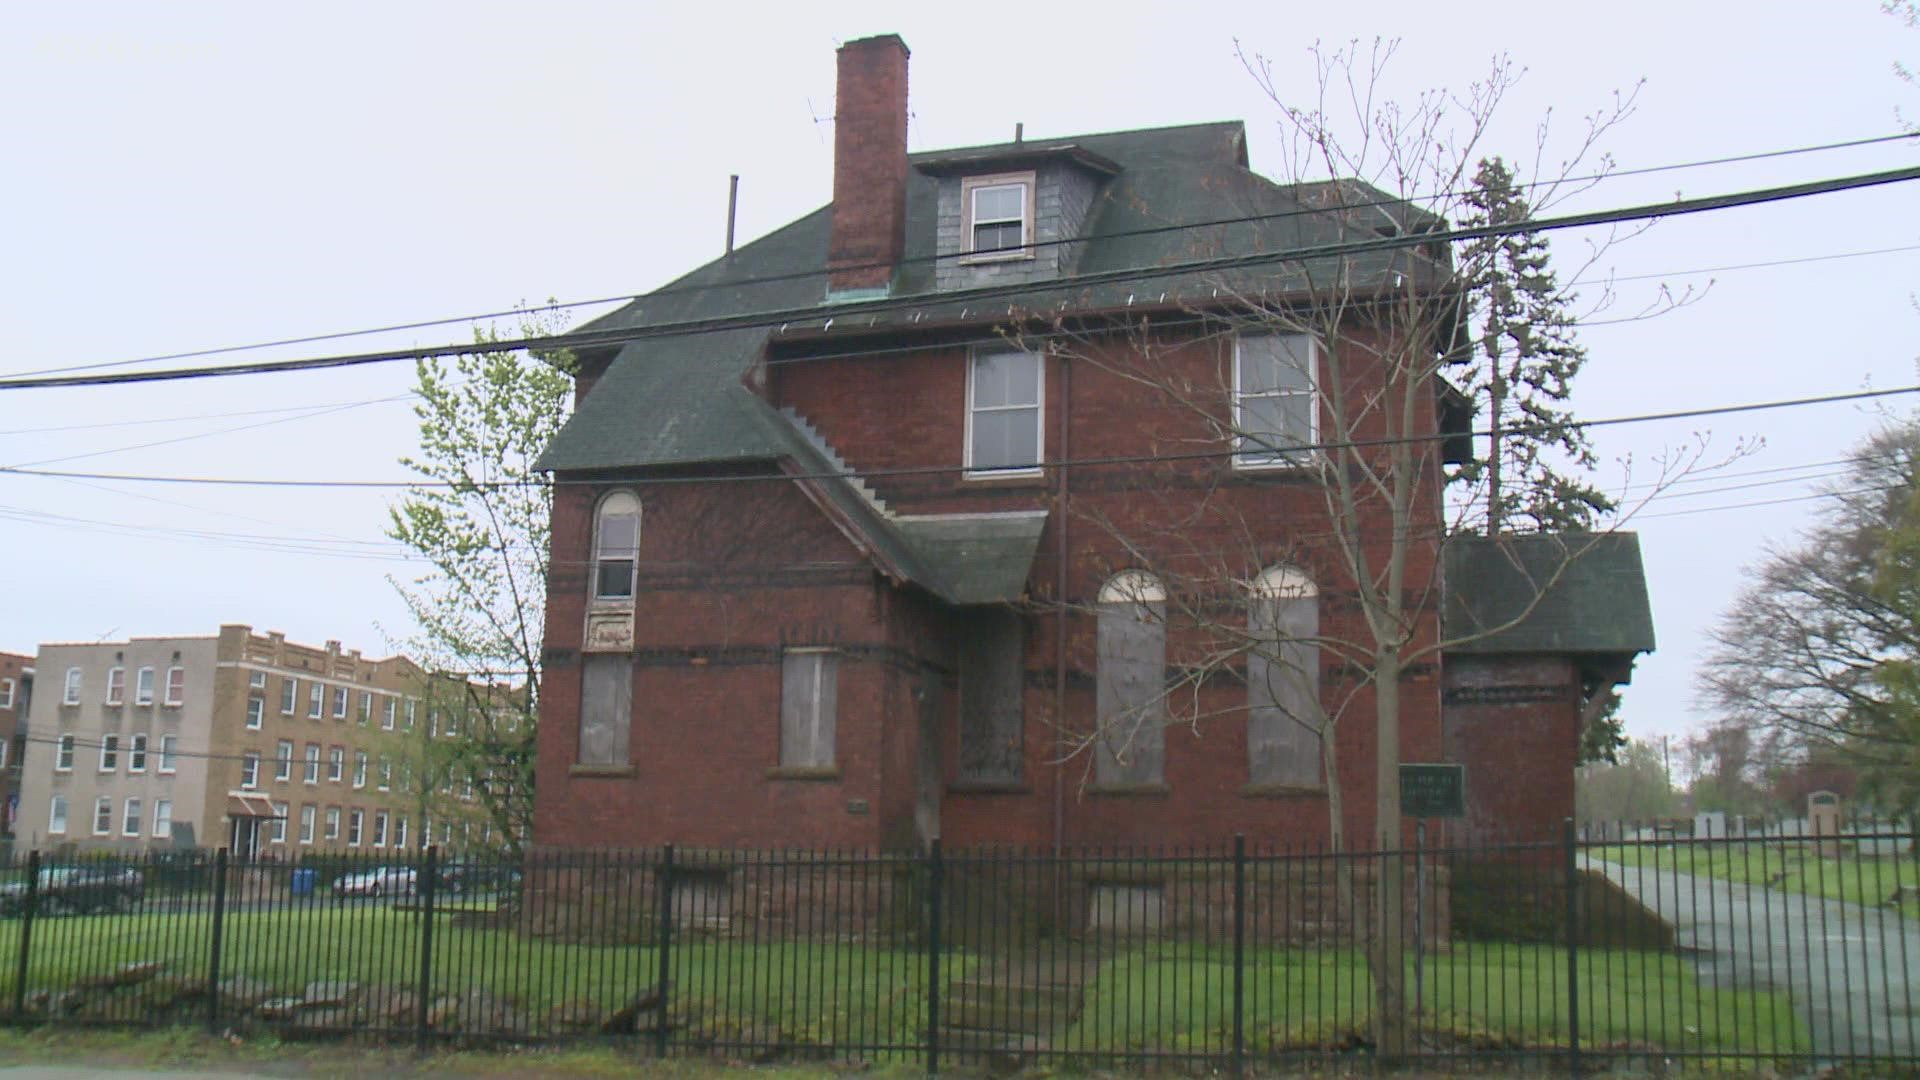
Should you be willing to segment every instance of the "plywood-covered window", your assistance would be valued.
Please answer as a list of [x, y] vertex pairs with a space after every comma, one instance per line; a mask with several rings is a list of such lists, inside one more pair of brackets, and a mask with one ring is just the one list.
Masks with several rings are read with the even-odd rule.
[[1139, 571], [1126, 571], [1111, 578], [1100, 591], [1097, 608], [1097, 697], [1096, 782], [1102, 786], [1132, 786], [1164, 783], [1164, 745], [1166, 678], [1165, 590], [1157, 576]]
[[787, 768], [829, 769], [835, 764], [838, 655], [827, 648], [788, 649], [783, 655], [780, 745], [780, 765]]
[[640, 503], [636, 496], [628, 492], [613, 492], [601, 500], [595, 518], [594, 598], [604, 600], [630, 599], [633, 595], [640, 526]]
[[632, 660], [628, 655], [588, 654], [583, 661], [578, 760], [580, 764], [619, 766], [628, 765], [632, 693]]
[[1018, 614], [998, 608], [966, 612], [958, 621], [960, 689], [960, 746], [958, 780], [974, 783], [1014, 783], [1021, 780], [1023, 771], [1023, 677], [1024, 629]]
[[1249, 648], [1247, 659], [1249, 780], [1252, 784], [1308, 787], [1320, 785], [1322, 716], [1319, 692], [1319, 617], [1317, 588], [1311, 579], [1295, 568], [1278, 565], [1265, 571], [1251, 583], [1248, 614]]

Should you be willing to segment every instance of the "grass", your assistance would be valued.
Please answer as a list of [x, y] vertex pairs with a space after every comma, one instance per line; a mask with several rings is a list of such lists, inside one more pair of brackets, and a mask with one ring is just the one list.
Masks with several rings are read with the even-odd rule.
[[[1787, 892], [1850, 902], [1869, 907], [1889, 906], [1910, 917], [1920, 917], [1920, 904], [1910, 895], [1916, 884], [1916, 866], [1909, 857], [1820, 856], [1809, 848], [1787, 847], [1774, 842], [1749, 844], [1734, 840], [1728, 843], [1634, 844], [1609, 845], [1585, 849], [1589, 857], [1628, 866], [1708, 877]], [[1896, 906], [1885, 903], [1901, 888], [1903, 901]]]
[[[913, 1060], [922, 1041], [927, 1007], [924, 960], [916, 948], [826, 941], [764, 942], [689, 937], [672, 947], [670, 976], [679, 1043], [835, 1046], [843, 1054], [880, 1062]], [[1615, 950], [1588, 955], [1581, 971], [1584, 1040], [1698, 1052], [1804, 1053], [1808, 1039], [1783, 994], [1715, 988], [1697, 982], [1687, 961], [1665, 953]], [[1231, 1036], [1231, 957], [1222, 950], [1172, 943], [1109, 955], [1092, 976], [1077, 1020], [1048, 1037], [1054, 1050], [1101, 1053], [1218, 1050]], [[318, 903], [293, 909], [229, 914], [223, 924], [222, 970], [294, 994], [316, 980], [417, 986], [422, 922], [417, 914], [379, 905]], [[433, 985], [441, 994], [480, 989], [517, 1000], [537, 1025], [556, 1006], [584, 1001], [609, 1011], [656, 985], [660, 952], [647, 946], [566, 944], [437, 918], [433, 927]], [[1553, 947], [1461, 942], [1425, 963], [1425, 1027], [1463, 1045], [1505, 1048], [1550, 1045], [1564, 1041], [1567, 992], [1564, 952]], [[1250, 949], [1245, 965], [1247, 1036], [1256, 1054], [1347, 1044], [1366, 1027], [1373, 987], [1363, 960], [1348, 949]], [[154, 912], [35, 920], [27, 987], [57, 989], [131, 961], [161, 961], [172, 974], [205, 978], [212, 926], [206, 912]], [[21, 923], [0, 921], [0, 1008], [11, 1002]], [[965, 980], [975, 960], [957, 953], [942, 963], [949, 979]], [[135, 997], [123, 1019], [142, 1019]]]
[[[1716, 988], [1698, 982], [1684, 959], [1660, 952], [1617, 950], [1587, 957], [1580, 970], [1582, 1040], [1585, 1045], [1650, 1046], [1695, 1053], [1805, 1054], [1811, 1043], [1784, 993]], [[1568, 1012], [1566, 952], [1551, 946], [1457, 943], [1451, 951], [1425, 959], [1422, 1027], [1442, 1041], [1501, 1048], [1565, 1045]], [[1175, 948], [1155, 948], [1132, 953], [1106, 964], [1090, 986], [1083, 1015], [1062, 1045], [1093, 1050], [1170, 1050], [1221, 1045], [1231, 1034], [1231, 967], [1224, 957]], [[1343, 1044], [1365, 1033], [1374, 985], [1363, 956], [1348, 949], [1276, 949], [1250, 953], [1245, 968], [1248, 1048], [1260, 1054]], [[1411, 997], [1413, 972], [1409, 963], [1406, 983]]]

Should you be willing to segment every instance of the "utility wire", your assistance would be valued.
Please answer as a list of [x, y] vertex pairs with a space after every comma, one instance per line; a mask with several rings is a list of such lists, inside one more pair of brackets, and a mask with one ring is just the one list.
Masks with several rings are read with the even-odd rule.
[[[127, 384], [338, 368], [493, 351], [601, 348], [665, 336], [779, 327], [825, 319], [824, 332], [834, 323], [928, 307], [963, 305], [963, 318], [972, 304], [997, 303], [1061, 288], [1130, 283], [1193, 274], [1390, 251], [1463, 240], [1588, 227], [1709, 212], [1920, 180], [1920, 165], [1898, 169], [1727, 194], [1521, 221], [1373, 238], [1273, 252], [1206, 258], [1165, 265], [1076, 275], [1070, 279], [980, 287], [870, 301], [776, 309], [741, 315], [653, 323], [645, 326], [504, 339], [479, 346], [469, 343], [300, 359], [123, 373], [0, 379], [0, 391]], [[1030, 318], [1009, 305], [1001, 321]]]
[[[419, 321], [358, 330], [313, 334], [254, 343], [168, 353], [140, 358], [7, 373], [5, 379], [142, 365], [466, 323], [707, 291], [714, 289], [776, 283], [818, 276], [819, 271], [805, 271], [715, 282], [687, 282], [683, 278], [645, 294], [626, 294]], [[1920, 132], [1903, 132], [1821, 144], [1522, 183], [1515, 186], [1522, 190], [1584, 184], [1619, 178], [1800, 155], [1909, 140], [1920, 137]], [[1307, 208], [1118, 231], [1101, 235], [1100, 240], [1140, 237], [1187, 230], [1269, 222], [1362, 209], [1404, 206], [1415, 200], [1408, 197], [1391, 196], [1312, 210]], [[853, 271], [965, 258], [969, 252], [949, 252], [901, 259], [896, 262], [869, 262], [843, 268]], [[1088, 238], [1075, 237], [1033, 242], [1022, 247], [1039, 248], [1086, 242]], [[1460, 197], [1467, 192], [1455, 190], [1426, 198], [1429, 202]], [[1277, 188], [1304, 186], [1275, 182]]]

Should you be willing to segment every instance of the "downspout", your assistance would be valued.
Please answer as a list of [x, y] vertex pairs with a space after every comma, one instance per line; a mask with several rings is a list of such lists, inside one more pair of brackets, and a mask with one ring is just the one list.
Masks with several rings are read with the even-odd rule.
[[1056, 740], [1056, 761], [1052, 776], [1053, 824], [1053, 846], [1056, 856], [1062, 852], [1065, 838], [1064, 801], [1066, 758], [1066, 670], [1069, 621], [1067, 602], [1068, 574], [1068, 476], [1070, 417], [1070, 361], [1066, 351], [1059, 353], [1059, 428], [1056, 477], [1056, 651], [1054, 701]]

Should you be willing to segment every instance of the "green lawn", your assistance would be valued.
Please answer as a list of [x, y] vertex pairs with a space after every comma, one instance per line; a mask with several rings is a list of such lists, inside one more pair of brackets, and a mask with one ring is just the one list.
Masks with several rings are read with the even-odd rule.
[[[679, 1041], [894, 1046], [911, 1055], [923, 1036], [927, 1003], [923, 958], [916, 949], [864, 943], [750, 941], [690, 937], [672, 947], [671, 978]], [[1781, 994], [1716, 989], [1699, 984], [1682, 958], [1656, 953], [1614, 951], [1589, 955], [1582, 969], [1583, 1037], [1588, 1045], [1617, 1043], [1702, 1051], [1804, 1051], [1807, 1038]], [[1218, 1050], [1231, 1033], [1231, 961], [1221, 950], [1172, 944], [1118, 953], [1094, 968], [1078, 1018], [1048, 1037], [1056, 1051]], [[230, 914], [224, 922], [223, 970], [296, 994], [310, 981], [337, 980], [410, 987], [418, 985], [421, 916], [379, 905], [320, 904], [292, 910]], [[434, 924], [433, 986], [443, 994], [479, 989], [518, 1000], [537, 1024], [560, 1003], [591, 1002], [605, 1011], [654, 986], [660, 957], [653, 947], [568, 945], [439, 919]], [[1423, 1025], [1447, 1038], [1503, 1048], [1551, 1045], [1564, 1041], [1566, 1005], [1565, 953], [1552, 947], [1461, 942], [1426, 963]], [[1363, 959], [1347, 949], [1261, 949], [1251, 951], [1246, 962], [1246, 1032], [1254, 1053], [1340, 1044], [1365, 1030], [1372, 986]], [[204, 978], [211, 926], [206, 913], [120, 915], [36, 919], [27, 987], [57, 989], [132, 961], [162, 961], [173, 974]], [[11, 1002], [21, 923], [0, 921], [0, 1002]], [[948, 980], [964, 981], [975, 958], [953, 953], [942, 965]], [[898, 1056], [868, 1051], [861, 1055], [879, 1061]]]
[[[1613, 951], [1587, 956], [1580, 969], [1583, 1044], [1654, 1046], [1693, 1052], [1798, 1053], [1809, 1049], [1808, 1035], [1785, 994], [1714, 988], [1696, 981], [1684, 959], [1659, 952]], [[1565, 1045], [1568, 1009], [1565, 952], [1556, 947], [1459, 942], [1448, 952], [1425, 958], [1422, 1027], [1442, 1038], [1503, 1047]], [[1221, 1044], [1231, 1033], [1231, 967], [1224, 957], [1175, 948], [1146, 949], [1105, 964], [1087, 994], [1085, 1011], [1063, 1045], [1090, 1050], [1176, 1048]], [[1254, 952], [1245, 966], [1248, 1048], [1260, 1053], [1321, 1046], [1365, 1033], [1374, 985], [1363, 956], [1351, 950], [1282, 949]], [[1413, 994], [1411, 962], [1406, 992]]]
[[1910, 917], [1920, 917], [1920, 899], [1912, 895], [1920, 870], [1910, 857], [1860, 858], [1849, 856], [1820, 857], [1811, 848], [1790, 848], [1773, 842], [1749, 844], [1735, 841], [1727, 843], [1629, 844], [1600, 846], [1583, 849], [1590, 858], [1662, 871], [1707, 876], [1735, 882], [1772, 888], [1789, 893], [1823, 897], [1875, 907], [1884, 905], [1897, 889], [1906, 888], [1897, 910]]

